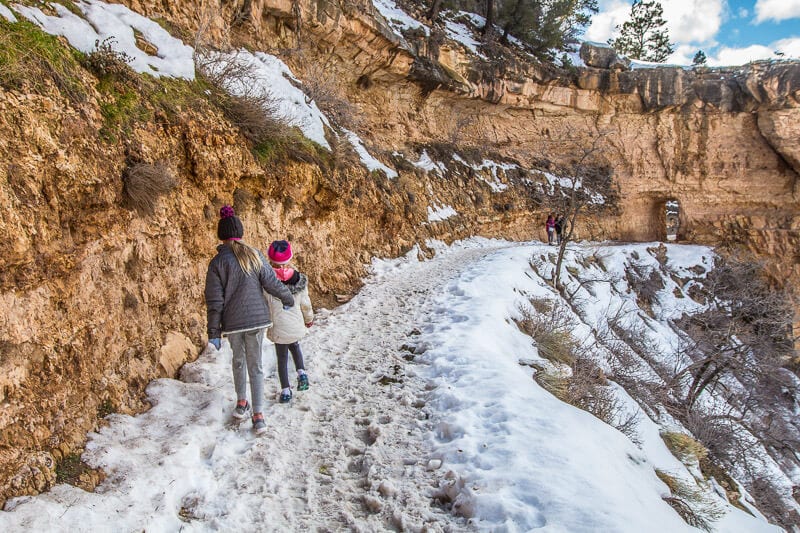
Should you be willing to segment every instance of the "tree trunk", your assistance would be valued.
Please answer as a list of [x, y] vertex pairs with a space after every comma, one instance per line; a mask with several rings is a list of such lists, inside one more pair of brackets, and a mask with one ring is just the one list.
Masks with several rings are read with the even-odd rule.
[[426, 16], [430, 22], [435, 22], [438, 17], [439, 12], [442, 4], [442, 0], [434, 0]]
[[482, 35], [486, 36], [492, 34], [492, 28], [494, 24], [494, 0], [486, 0], [486, 19], [484, 27], [482, 29]]
[[716, 382], [724, 370], [730, 366], [728, 363], [719, 364], [709, 372], [706, 373], [705, 377], [701, 380], [699, 380], [711, 362], [708, 362], [702, 367], [690, 389], [689, 393], [687, 396], [687, 408], [691, 409], [704, 390], [712, 383]]

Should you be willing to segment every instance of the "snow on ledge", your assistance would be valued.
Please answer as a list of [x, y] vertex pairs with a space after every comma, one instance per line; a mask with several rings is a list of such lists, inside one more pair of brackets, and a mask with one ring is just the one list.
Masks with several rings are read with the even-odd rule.
[[458, 155], [454, 153], [452, 158], [456, 161], [478, 172], [486, 170], [490, 170], [492, 174], [493, 180], [490, 181], [478, 174], [479, 178], [480, 179], [489, 185], [493, 192], [498, 193], [507, 189], [508, 185], [498, 180], [497, 171], [499, 169], [506, 171], [519, 168], [517, 164], [497, 163], [487, 159], [482, 161], [481, 165], [472, 165]]
[[455, 209], [448, 205], [441, 206], [433, 203], [433, 206], [428, 206], [427, 210], [428, 216], [428, 221], [433, 222], [442, 221], [454, 216], [457, 216], [458, 214]]
[[344, 129], [342, 129], [356, 151], [365, 167], [370, 171], [379, 170], [383, 170], [388, 178], [393, 179], [398, 177], [398, 173], [393, 169], [384, 164], [371, 155], [365, 147], [362, 140], [354, 132]]
[[442, 176], [447, 172], [447, 166], [440, 162], [434, 161], [427, 152], [426, 150], [423, 150], [418, 161], [416, 162], [412, 162], [413, 165], [428, 172], [434, 171], [435, 172]]
[[430, 35], [430, 29], [409, 15], [395, 4], [394, 0], [372, 0], [373, 5], [378, 11], [387, 21], [390, 27], [400, 36], [402, 36], [402, 31], [412, 29], [423, 29], [426, 35]]
[[460, 43], [471, 52], [475, 55], [485, 59], [484, 55], [480, 53], [478, 48], [480, 44], [475, 38], [472, 30], [462, 23], [456, 22], [449, 20], [445, 20], [445, 30], [448, 37], [453, 40]]
[[[72, 46], [85, 53], [92, 53], [96, 48], [96, 43], [101, 43], [109, 39], [108, 44], [115, 50], [131, 57], [130, 66], [137, 72], [150, 74], [156, 77], [164, 76], [193, 80], [195, 75], [193, 56], [193, 49], [171, 35], [155, 22], [134, 12], [121, 4], [109, 4], [96, 0], [79, 0], [73, 4], [84, 14], [83, 18], [71, 12], [61, 4], [55, 3], [48, 4], [56, 11], [57, 16], [47, 16], [38, 8], [14, 4], [14, 8], [19, 14], [39, 26], [47, 33], [65, 37]], [[135, 31], [141, 33], [145, 40], [157, 48], [157, 55], [149, 55], [136, 45]]]
[[18, 22], [12, 11], [7, 7], [4, 4], [0, 3], [0, 16], [4, 17], [8, 21], [14, 23]]
[[325, 128], [330, 123], [313, 101], [308, 101], [304, 92], [295, 86], [292, 82], [299, 83], [287, 65], [277, 57], [261, 52], [252, 53], [242, 49], [228, 54], [219, 53], [212, 57], [208, 68], [212, 71], [226, 69], [225, 64], [241, 63], [243, 70], [250, 69], [246, 76], [231, 80], [225, 88], [230, 93], [238, 96], [253, 95], [264, 95], [275, 104], [275, 111], [278, 119], [284, 121], [291, 126], [297, 126], [306, 137], [329, 150], [331, 148], [325, 137]]

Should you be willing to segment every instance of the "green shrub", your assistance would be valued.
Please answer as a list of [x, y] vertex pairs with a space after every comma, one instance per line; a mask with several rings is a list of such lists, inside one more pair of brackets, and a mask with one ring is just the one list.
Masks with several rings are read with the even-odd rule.
[[58, 462], [55, 469], [56, 475], [56, 481], [59, 483], [66, 483], [74, 485], [78, 482], [79, 478], [83, 473], [91, 470], [92, 469], [81, 460], [81, 455], [77, 453], [68, 455]]

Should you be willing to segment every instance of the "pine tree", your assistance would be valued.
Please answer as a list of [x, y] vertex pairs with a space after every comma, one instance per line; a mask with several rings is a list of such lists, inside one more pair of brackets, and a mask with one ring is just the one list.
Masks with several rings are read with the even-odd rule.
[[661, 63], [665, 61], [673, 51], [666, 27], [666, 22], [663, 18], [663, 9], [659, 1], [652, 1], [634, 0], [631, 10], [630, 19], [624, 23], [620, 29], [619, 38], [608, 41], [617, 51], [633, 59]]
[[597, 0], [509, 0], [500, 2], [496, 20], [502, 25], [503, 32], [500, 42], [507, 45], [512, 35], [528, 45], [533, 54], [543, 59], [554, 60], [554, 53], [573, 49], [579, 35], [591, 21], [591, 14], [598, 12]]
[[707, 58], [705, 54], [702, 50], [699, 50], [695, 55], [693, 59], [692, 64], [694, 66], [705, 66], [707, 63]]

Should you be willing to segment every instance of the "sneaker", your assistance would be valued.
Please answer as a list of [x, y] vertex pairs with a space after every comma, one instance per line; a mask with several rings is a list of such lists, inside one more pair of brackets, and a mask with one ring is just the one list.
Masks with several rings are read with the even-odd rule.
[[254, 434], [259, 435], [263, 433], [267, 430], [265, 422], [262, 413], [257, 413], [252, 417]]
[[292, 393], [290, 389], [286, 391], [282, 391], [279, 400], [280, 403], [288, 403], [292, 398]]
[[298, 378], [298, 385], [297, 387], [298, 391], [303, 391], [308, 390], [309, 386], [309, 382], [308, 378], [306, 374], [301, 374]]
[[250, 406], [246, 399], [242, 405], [242, 401], [238, 402], [232, 414], [233, 417], [239, 419], [244, 419], [250, 411]]

